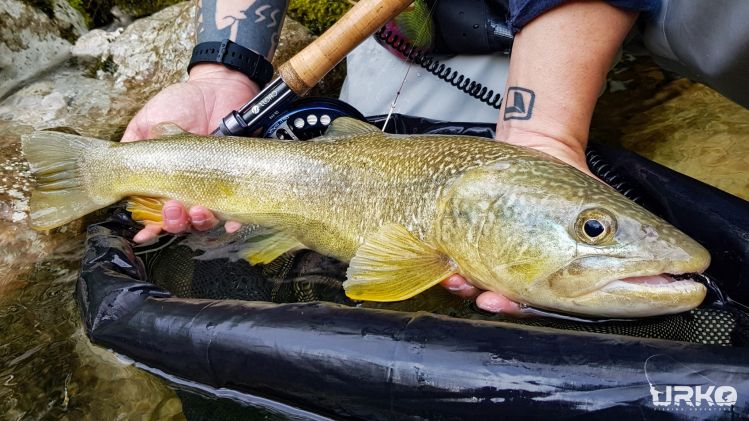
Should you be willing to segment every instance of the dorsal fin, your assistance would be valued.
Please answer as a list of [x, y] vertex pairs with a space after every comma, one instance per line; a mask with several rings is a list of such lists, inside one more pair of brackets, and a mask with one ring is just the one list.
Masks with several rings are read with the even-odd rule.
[[350, 117], [339, 117], [333, 121], [325, 133], [325, 137], [331, 137], [350, 136], [355, 134], [382, 133], [378, 128], [366, 122]]

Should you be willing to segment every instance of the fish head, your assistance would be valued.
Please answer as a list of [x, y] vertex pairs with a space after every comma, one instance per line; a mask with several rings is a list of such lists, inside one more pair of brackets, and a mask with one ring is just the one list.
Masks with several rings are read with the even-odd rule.
[[640, 317], [682, 312], [698, 306], [706, 295], [706, 286], [689, 278], [690, 274], [700, 273], [709, 266], [710, 256], [707, 250], [684, 233], [623, 196], [612, 188], [563, 163], [553, 160], [527, 157], [521, 160], [497, 162], [466, 172], [447, 188], [443, 197], [440, 221], [436, 224], [438, 243], [460, 268], [461, 273], [478, 287], [499, 292], [518, 302], [549, 310], [600, 317]]

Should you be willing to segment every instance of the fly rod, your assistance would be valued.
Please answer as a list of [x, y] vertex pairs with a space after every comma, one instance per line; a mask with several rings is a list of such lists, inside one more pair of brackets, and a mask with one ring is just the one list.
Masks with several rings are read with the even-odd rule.
[[361, 0], [317, 39], [278, 68], [279, 77], [273, 81], [245, 105], [224, 117], [212, 135], [248, 135], [253, 133], [279, 114], [290, 102], [304, 95], [314, 86], [351, 51], [366, 38], [406, 8], [413, 0]]

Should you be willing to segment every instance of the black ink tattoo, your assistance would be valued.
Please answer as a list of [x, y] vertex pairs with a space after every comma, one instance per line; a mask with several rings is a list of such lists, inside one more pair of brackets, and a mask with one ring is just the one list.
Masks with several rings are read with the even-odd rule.
[[503, 116], [503, 120], [527, 120], [531, 119], [535, 100], [535, 94], [532, 90], [520, 87], [513, 86], [508, 88], [505, 98], [506, 103]]
[[270, 60], [274, 53], [289, 0], [198, 0], [197, 19], [197, 42], [213, 42], [229, 39], [264, 56]]

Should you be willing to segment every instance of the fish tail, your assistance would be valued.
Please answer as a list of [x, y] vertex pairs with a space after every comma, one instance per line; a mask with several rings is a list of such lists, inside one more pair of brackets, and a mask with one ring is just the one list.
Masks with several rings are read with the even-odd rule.
[[38, 131], [22, 137], [23, 152], [37, 181], [37, 186], [30, 199], [30, 225], [37, 230], [49, 230], [63, 225], [87, 214], [116, 202], [116, 197], [109, 201], [91, 197], [84, 184], [81, 169], [84, 154], [98, 148], [109, 148], [113, 143], [107, 141], [51, 131]]

